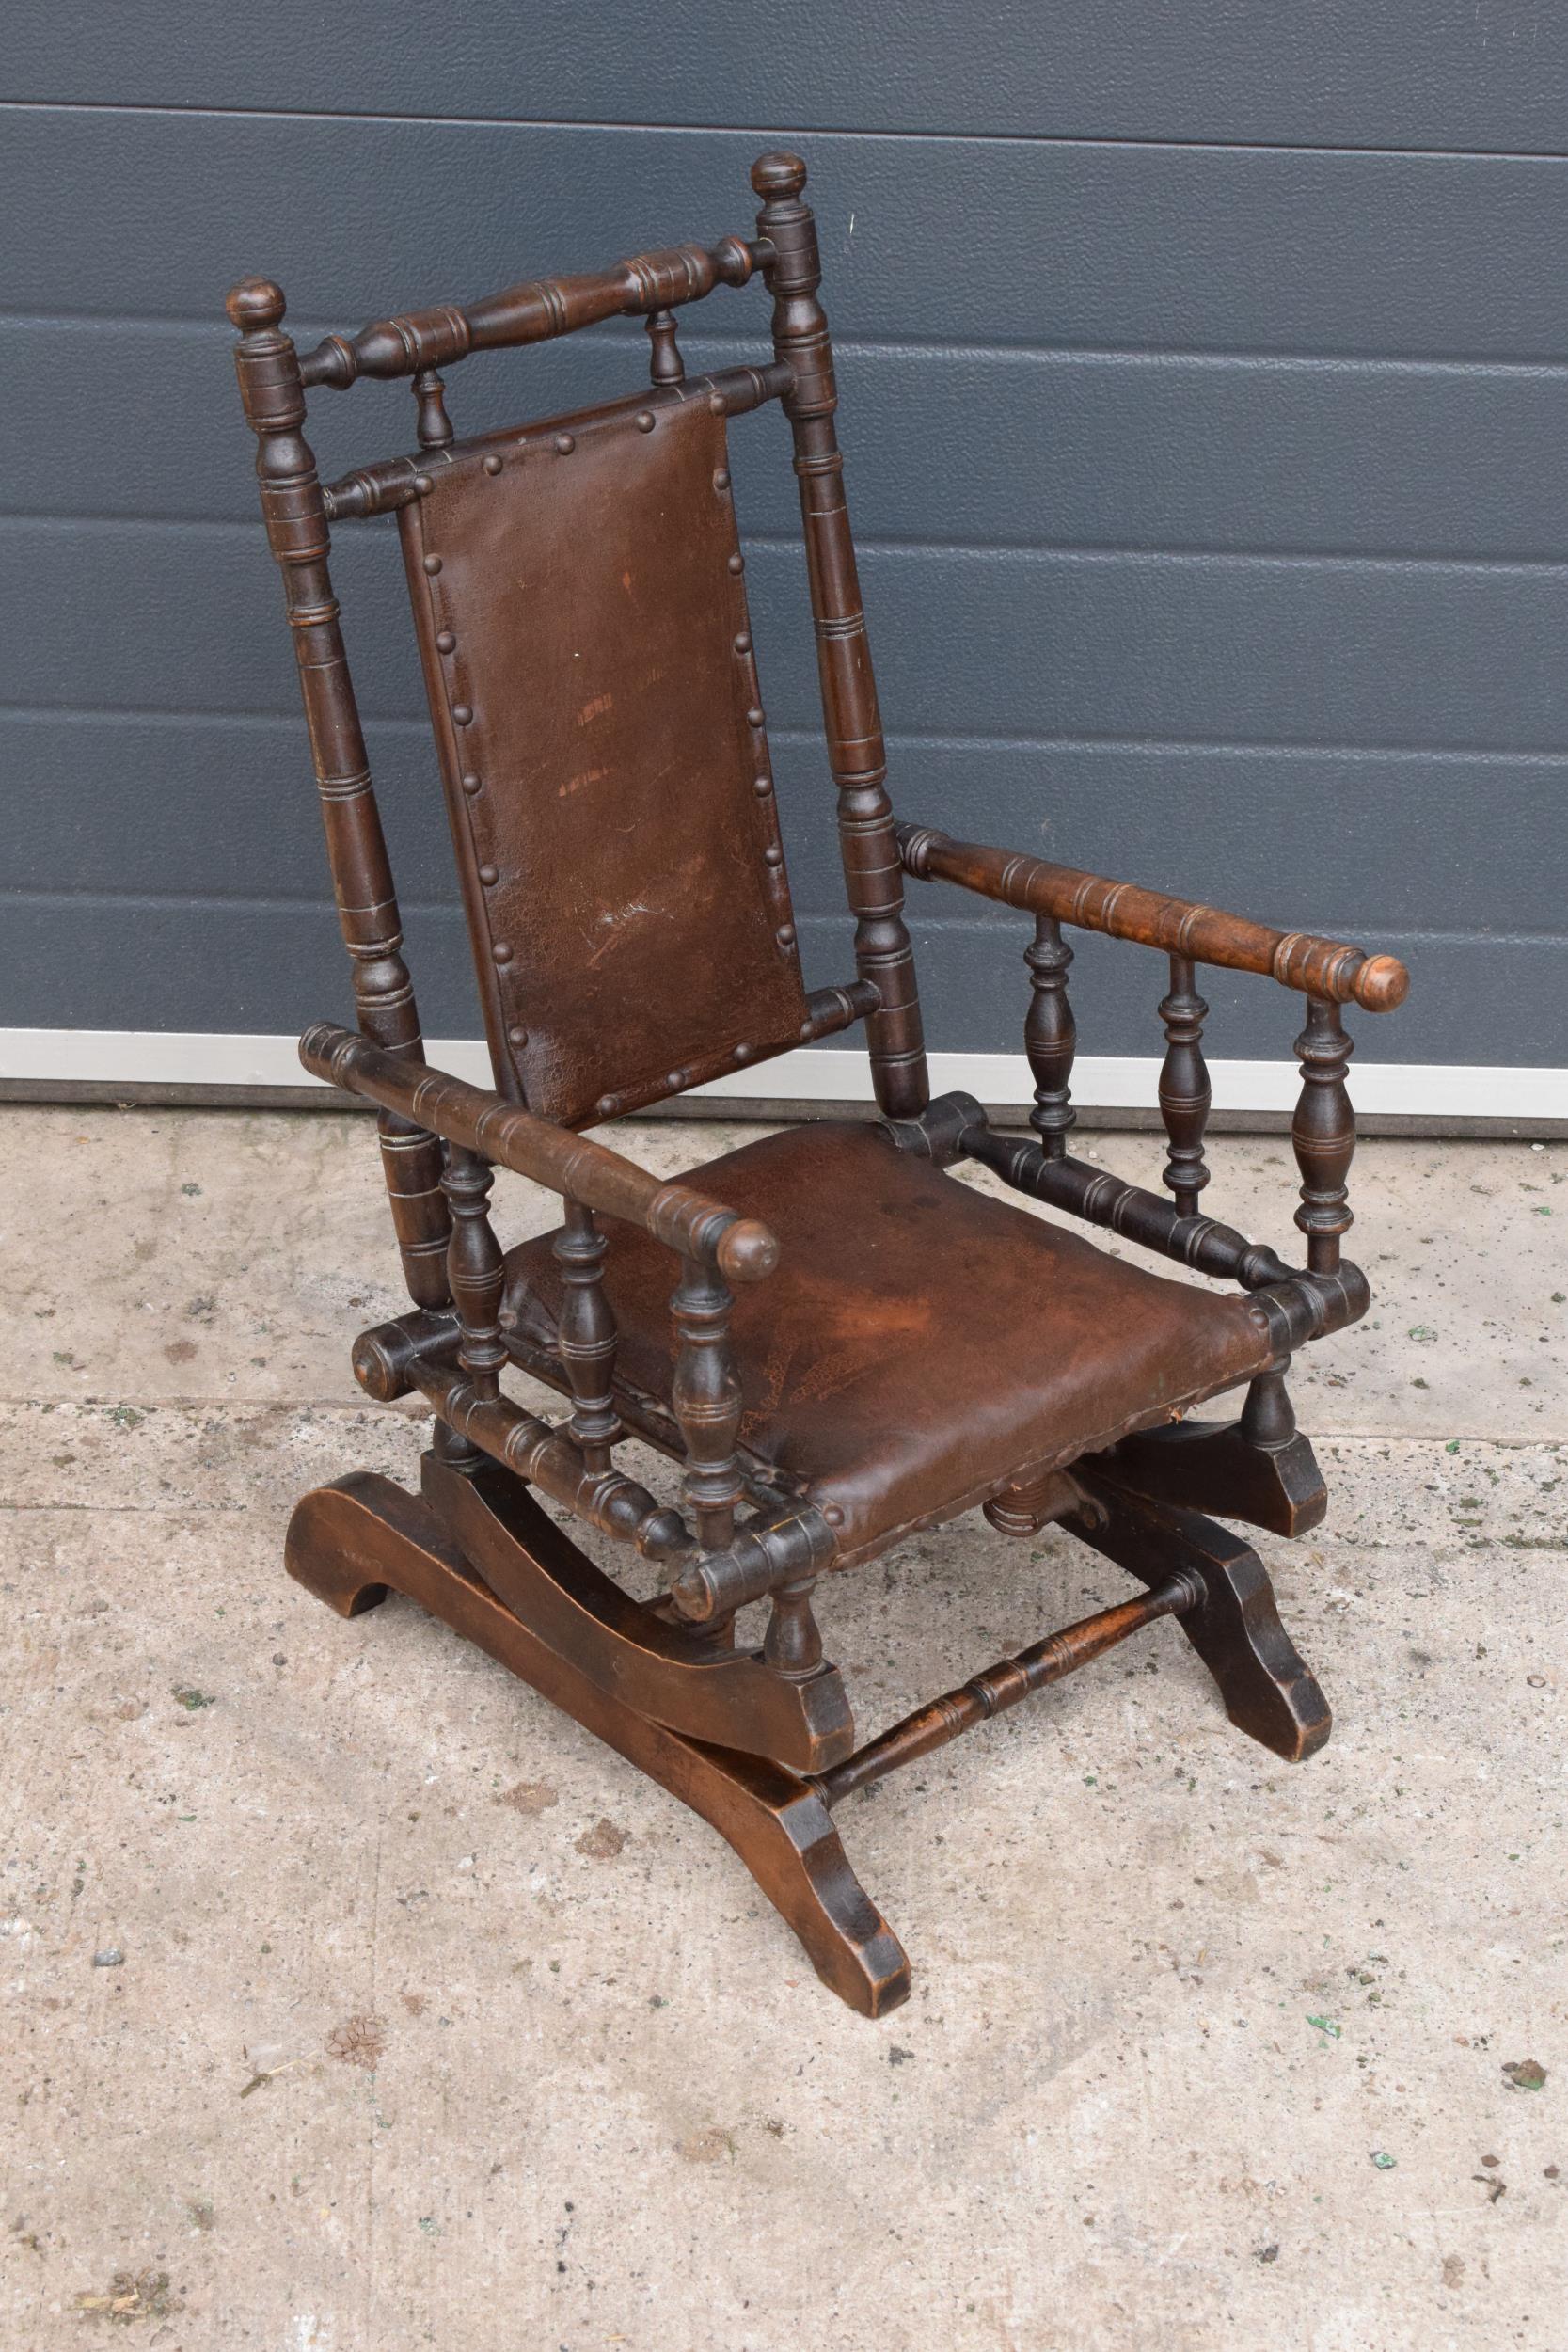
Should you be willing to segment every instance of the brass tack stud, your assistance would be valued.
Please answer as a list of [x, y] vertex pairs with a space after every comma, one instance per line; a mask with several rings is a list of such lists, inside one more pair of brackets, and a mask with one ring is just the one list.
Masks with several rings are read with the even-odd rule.
[[744, 1064], [752, 1058], [754, 1050], [751, 1044], [742, 1042], [735, 1047], [733, 1058], [738, 1064]]
[[480, 866], [479, 874], [482, 882], [488, 886], [495, 884], [499, 878], [497, 867], [492, 863]]
[[618, 1106], [618, 1097], [612, 1094], [608, 1094], [598, 1099], [595, 1108], [599, 1116], [607, 1118], [614, 1114]]
[[434, 482], [430, 476], [421, 474], [415, 477], [413, 485], [417, 495], [422, 498], [431, 494], [434, 488]]
[[672, 1089], [678, 1090], [686, 1085], [686, 1073], [681, 1069], [667, 1073], [666, 1083]]
[[477, 795], [482, 789], [482, 778], [472, 771], [464, 773], [461, 780], [464, 791], [470, 795]]
[[845, 1515], [842, 1507], [836, 1504], [831, 1503], [823, 1507], [823, 1517], [827, 1523], [835, 1527], [843, 1524]]
[[796, 935], [794, 926], [786, 924], [779, 928], [776, 933], [778, 944], [786, 949], [794, 945]]
[[450, 630], [443, 630], [437, 633], [436, 644], [438, 650], [444, 654], [450, 654], [454, 650], [456, 642], [454, 634]]
[[503, 458], [498, 453], [492, 453], [486, 454], [483, 461], [483, 470], [487, 475], [496, 476], [501, 472], [503, 466]]
[[434, 577], [441, 572], [442, 561], [438, 555], [427, 554], [422, 560], [422, 568], [426, 575]]
[[525, 1048], [529, 1041], [529, 1033], [525, 1027], [514, 1026], [508, 1029], [508, 1041], [516, 1049]]
[[741, 632], [734, 638], [734, 649], [737, 655], [748, 655], [752, 649], [752, 639], [749, 633]]
[[716, 491], [721, 492], [726, 491], [731, 486], [731, 475], [726, 469], [718, 469], [713, 475], [713, 485]]
[[765, 714], [760, 707], [754, 706], [748, 709], [746, 716], [748, 724], [754, 729], [761, 729], [765, 722]]
[[769, 867], [777, 868], [783, 865], [783, 850], [778, 845], [768, 845], [764, 852], [765, 862]]
[[643, 410], [637, 413], [635, 421], [638, 429], [644, 434], [655, 430], [656, 419], [651, 410]]
[[753, 782], [753, 791], [760, 798], [767, 798], [772, 790], [771, 779], [766, 775], [758, 775]]
[[745, 570], [745, 558], [737, 552], [731, 554], [727, 560], [727, 568], [732, 575], [740, 575]]
[[495, 945], [493, 948], [493, 958], [496, 963], [503, 965], [509, 962], [513, 957], [513, 948], [509, 944], [502, 942]]
[[571, 454], [576, 446], [575, 437], [568, 433], [562, 433], [555, 437], [553, 445], [557, 453], [563, 455]]
[[455, 724], [461, 727], [465, 727], [471, 723], [474, 714], [472, 707], [460, 703], [452, 706], [451, 716]]

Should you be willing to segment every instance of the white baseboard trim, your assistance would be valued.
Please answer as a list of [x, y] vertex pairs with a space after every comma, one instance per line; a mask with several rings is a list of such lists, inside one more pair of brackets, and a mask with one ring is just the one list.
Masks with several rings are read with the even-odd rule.
[[[0, 1028], [0, 1082], [136, 1087], [220, 1087], [261, 1092], [319, 1085], [300, 1066], [293, 1036], [277, 1035]], [[1568, 1068], [1370, 1063], [1352, 1067], [1351, 1087], [1356, 1108], [1371, 1115], [1456, 1120], [1568, 1120]], [[813, 1048], [790, 1052], [765, 1065], [728, 1075], [699, 1090], [710, 1098], [854, 1104], [873, 1099], [864, 1050]], [[938, 1053], [930, 1055], [933, 1091], [961, 1089], [992, 1105], [1027, 1104], [1033, 1090], [1024, 1055]], [[1287, 1113], [1294, 1106], [1300, 1078], [1293, 1061], [1215, 1060], [1210, 1064], [1216, 1110]], [[1074, 1098], [1081, 1109], [1154, 1108], [1158, 1058], [1082, 1057], [1074, 1066]], [[492, 1084], [486, 1050], [479, 1041], [436, 1039], [426, 1045], [432, 1063], [477, 1085]]]

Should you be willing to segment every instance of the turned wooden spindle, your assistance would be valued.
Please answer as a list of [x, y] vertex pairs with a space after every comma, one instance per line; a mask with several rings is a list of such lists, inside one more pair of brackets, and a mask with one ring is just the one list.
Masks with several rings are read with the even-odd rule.
[[1303, 1085], [1292, 1124], [1291, 1140], [1301, 1177], [1302, 1204], [1295, 1214], [1294, 1223], [1307, 1237], [1309, 1271], [1332, 1275], [1340, 1261], [1340, 1237], [1353, 1223], [1346, 1183], [1355, 1145], [1354, 1115], [1344, 1077], [1354, 1044], [1345, 1032], [1338, 1004], [1309, 996], [1307, 1025], [1293, 1046], [1302, 1066]]
[[903, 917], [902, 871], [886, 784], [886, 757], [833, 418], [837, 402], [827, 318], [816, 297], [821, 273], [814, 214], [801, 199], [807, 171], [800, 157], [781, 152], [765, 155], [752, 167], [752, 185], [763, 201], [757, 230], [766, 248], [764, 276], [774, 299], [772, 331], [776, 358], [791, 370], [791, 387], [781, 402], [791, 424], [801, 508], [829, 760], [839, 793], [839, 837], [847, 894], [855, 917], [858, 975], [878, 991], [878, 1008], [867, 1019], [867, 1040], [878, 1104], [889, 1118], [916, 1117], [930, 1098], [911, 942]]
[[1068, 1135], [1077, 1121], [1071, 1105], [1070, 1078], [1076, 1048], [1076, 1025], [1068, 992], [1068, 976], [1074, 955], [1063, 941], [1059, 924], [1050, 916], [1037, 917], [1035, 939], [1024, 956], [1032, 976], [1032, 995], [1024, 1031], [1025, 1047], [1035, 1083], [1035, 1107], [1029, 1119], [1046, 1157], [1056, 1160], [1066, 1155]]
[[558, 1349], [575, 1397], [569, 1427], [590, 1470], [605, 1470], [610, 1466], [611, 1448], [623, 1430], [613, 1399], [613, 1375], [617, 1348], [617, 1326], [602, 1280], [607, 1244], [592, 1210], [568, 1197], [563, 1202], [564, 1221], [552, 1250], [562, 1272], [562, 1295], [558, 1330]]
[[771, 1597], [770, 1616], [764, 1642], [764, 1659], [770, 1668], [790, 1679], [804, 1679], [817, 1670], [823, 1657], [822, 1640], [810, 1605], [816, 1579], [809, 1577], [779, 1587]]
[[743, 1490], [736, 1447], [742, 1409], [741, 1391], [732, 1358], [729, 1330], [733, 1294], [718, 1273], [689, 1258], [670, 1304], [678, 1342], [671, 1400], [686, 1446], [685, 1489], [703, 1550], [721, 1550], [731, 1544], [735, 1531], [735, 1511]]
[[1211, 1179], [1203, 1155], [1204, 1136], [1212, 1096], [1201, 1040], [1209, 1007], [1196, 989], [1194, 961], [1177, 953], [1169, 958], [1170, 990], [1159, 1007], [1167, 1043], [1158, 1085], [1158, 1099], [1170, 1147], [1162, 1180], [1173, 1195], [1179, 1215], [1189, 1216], [1197, 1215], [1199, 1197]]
[[1249, 1383], [1240, 1420], [1241, 1434], [1249, 1445], [1265, 1452], [1276, 1452], [1288, 1445], [1296, 1434], [1296, 1415], [1285, 1381], [1292, 1361], [1289, 1355], [1282, 1355]]
[[685, 362], [678, 346], [676, 321], [673, 312], [667, 309], [655, 311], [648, 316], [645, 330], [650, 343], [649, 359], [650, 379], [656, 386], [675, 385], [685, 381]]
[[[286, 301], [276, 282], [253, 278], [232, 288], [225, 308], [240, 337], [234, 358], [245, 416], [258, 440], [257, 470], [270, 549], [281, 571], [309, 731], [341, 930], [351, 958], [358, 1029], [375, 1045], [407, 1062], [423, 1063], [423, 1045], [412, 982], [403, 956], [401, 919], [328, 568], [330, 535], [313, 453], [303, 433], [307, 404], [294, 343], [281, 328]], [[422, 1125], [386, 1109], [378, 1121], [384, 1172], [405, 1281], [416, 1306], [438, 1310], [449, 1301], [446, 1263], [450, 1221], [440, 1187], [441, 1146]]]
[[441, 449], [451, 445], [456, 437], [445, 405], [443, 378], [435, 369], [424, 369], [414, 377], [412, 387], [418, 405], [417, 438], [421, 449]]
[[493, 1402], [499, 1394], [499, 1374], [509, 1359], [500, 1337], [499, 1320], [504, 1279], [504, 1259], [489, 1218], [489, 1198], [493, 1182], [492, 1167], [483, 1156], [459, 1145], [451, 1145], [442, 1184], [453, 1221], [448, 1254], [448, 1276], [461, 1332], [458, 1360], [480, 1402]]

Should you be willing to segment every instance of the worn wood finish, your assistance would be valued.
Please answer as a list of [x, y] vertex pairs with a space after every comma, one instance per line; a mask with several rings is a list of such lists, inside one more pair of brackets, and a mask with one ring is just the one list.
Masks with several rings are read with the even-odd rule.
[[660, 1724], [640, 1706], [598, 1687], [560, 1647], [534, 1633], [477, 1574], [434, 1511], [387, 1479], [361, 1472], [305, 1496], [291, 1519], [285, 1558], [290, 1574], [346, 1618], [378, 1606], [391, 1590], [402, 1592], [497, 1658], [504, 1666], [696, 1811], [727, 1840], [800, 1942], [820, 1979], [851, 2008], [871, 2018], [884, 2015], [909, 1996], [909, 1964], [902, 1948], [855, 1877], [816, 1787], [771, 1760], [717, 1747]]
[[[284, 295], [271, 280], [245, 279], [228, 296], [228, 315], [241, 336], [234, 357], [245, 418], [258, 440], [257, 470], [267, 537], [283, 578], [341, 932], [352, 961], [356, 1013], [364, 1034], [388, 1053], [418, 1064], [424, 1052], [412, 983], [404, 956], [400, 916], [328, 566], [329, 532], [312, 451], [303, 433], [307, 406], [293, 339], [283, 332]], [[447, 1299], [445, 1256], [449, 1224], [439, 1185], [442, 1160], [437, 1143], [424, 1128], [388, 1110], [379, 1122], [384, 1170], [405, 1280], [417, 1307], [436, 1308]]]
[[[908, 1962], [846, 1862], [828, 1807], [977, 1726], [1164, 1615], [1177, 1615], [1240, 1728], [1281, 1756], [1305, 1757], [1327, 1736], [1327, 1707], [1281, 1628], [1262, 1563], [1200, 1511], [1293, 1535], [1323, 1517], [1323, 1483], [1284, 1385], [1293, 1348], [1366, 1312], [1366, 1278], [1340, 1255], [1354, 1139], [1341, 1003], [1388, 1010], [1407, 987], [1397, 961], [895, 822], [834, 423], [837, 396], [804, 164], [778, 152], [756, 163], [757, 236], [661, 249], [599, 271], [381, 320], [296, 356], [276, 285], [247, 280], [229, 299], [270, 541], [285, 582], [360, 1026], [315, 1025], [300, 1041], [307, 1069], [375, 1104], [412, 1311], [358, 1335], [353, 1369], [373, 1399], [422, 1398], [436, 1417], [420, 1500], [364, 1475], [305, 1497], [288, 1533], [290, 1572], [346, 1616], [399, 1589], [437, 1613], [717, 1826], [843, 1999], [876, 2017], [907, 1995]], [[490, 1092], [427, 1068], [327, 565], [331, 523], [396, 514], [497, 1083]], [[861, 1746], [815, 1611], [833, 1574], [975, 1506], [1006, 1534], [1061, 1524], [1148, 1588], [1000, 1661]], [[791, 433], [857, 977], [806, 993], [800, 976], [732, 493], [728, 421], [780, 403]], [[1296, 1122], [1305, 1269], [1206, 1216], [1203, 962], [1268, 975], [1307, 997]], [[950, 881], [1034, 915], [1024, 1040], [1036, 1085], [1029, 1137], [997, 1136], [969, 1096], [930, 1099], [903, 892], [904, 873]], [[1072, 1157], [1071, 925], [1164, 951], [1164, 1199]], [[881, 1121], [785, 1129], [670, 1183], [576, 1130], [864, 1020]], [[645, 321], [648, 384], [589, 409], [461, 439], [445, 376], [473, 352], [522, 346], [621, 316]], [[308, 386], [345, 389], [362, 376], [409, 381], [415, 446], [320, 486], [304, 428]], [[676, 331], [679, 308], [761, 275], [771, 299], [772, 359], [689, 377]], [[1018, 1191], [1234, 1286], [1227, 1297], [1164, 1280], [950, 1174], [968, 1157]], [[490, 1216], [498, 1167], [559, 1194], [559, 1229], [504, 1251]], [[666, 1565], [664, 1597], [638, 1602], [578, 1549], [574, 1523]], [[627, 1433], [680, 1466], [685, 1509], [660, 1498], [615, 1458]], [[503, 1382], [515, 1365], [564, 1398], [559, 1422], [513, 1403]], [[1243, 1387], [1239, 1420], [1190, 1423], [1187, 1408]], [[768, 1604], [761, 1643], [736, 1634], [741, 1610]]]
[[731, 235], [710, 249], [691, 245], [635, 256], [606, 271], [526, 282], [465, 305], [451, 304], [372, 323], [352, 337], [330, 335], [301, 358], [301, 382], [344, 390], [360, 377], [396, 378], [452, 364], [474, 352], [546, 341], [619, 316], [657, 315], [710, 294], [718, 285], [743, 286], [760, 257], [744, 240]]
[[1203, 1587], [1190, 1571], [1180, 1570], [1164, 1580], [1142, 1599], [1118, 1604], [1064, 1629], [1013, 1657], [1003, 1660], [957, 1689], [925, 1706], [817, 1778], [825, 1798], [831, 1804], [940, 1749], [957, 1738], [1104, 1654], [1155, 1620], [1194, 1608], [1203, 1598]]
[[1062, 940], [1059, 924], [1050, 914], [1037, 916], [1035, 938], [1025, 957], [1032, 977], [1032, 995], [1024, 1028], [1025, 1048], [1035, 1084], [1035, 1105], [1029, 1120], [1045, 1157], [1059, 1161], [1064, 1155], [1076, 1115], [1071, 1106], [1070, 1080], [1076, 1047], [1076, 1025], [1068, 992], [1068, 977], [1074, 956]]
[[923, 879], [944, 879], [996, 901], [1127, 941], [1162, 948], [1192, 961], [1271, 977], [1287, 988], [1338, 1003], [1354, 1002], [1374, 1013], [1395, 1009], [1408, 994], [1409, 974], [1397, 959], [1299, 932], [1283, 932], [1232, 914], [1022, 854], [956, 840], [929, 828], [901, 824], [896, 831], [905, 870]]
[[1078, 1471], [1096, 1508], [1067, 1522], [1083, 1540], [1151, 1587], [1177, 1572], [1195, 1576], [1202, 1586], [1203, 1599], [1181, 1614], [1182, 1630], [1213, 1677], [1232, 1724], [1286, 1761], [1302, 1761], [1325, 1744], [1332, 1718], [1321, 1690], [1281, 1625], [1270, 1580], [1256, 1551], [1196, 1513], [1154, 1502], [1115, 1483], [1114, 1472], [1084, 1463]]
[[[1247, 1407], [1238, 1422], [1228, 1423], [1185, 1421], [1133, 1434], [1099, 1460], [1117, 1482], [1148, 1499], [1241, 1520], [1284, 1537], [1295, 1537], [1321, 1524], [1327, 1512], [1327, 1489], [1309, 1440], [1296, 1429], [1279, 1375], [1265, 1375], [1250, 1384]], [[1291, 1422], [1289, 1434], [1270, 1443], [1258, 1437], [1253, 1402], [1268, 1386], [1271, 1403], [1281, 1399]]]
[[1172, 1192], [1179, 1216], [1196, 1216], [1200, 1196], [1211, 1177], [1203, 1157], [1203, 1142], [1212, 1095], [1201, 1044], [1203, 1025], [1210, 1009], [1196, 989], [1194, 965], [1190, 957], [1174, 955], [1170, 959], [1170, 991], [1159, 1006], [1167, 1043], [1158, 1087], [1158, 1099], [1170, 1147], [1162, 1180]]
[[774, 297], [773, 338], [777, 358], [791, 373], [791, 388], [783, 400], [794, 438], [829, 757], [839, 794], [839, 839], [850, 904], [856, 917], [856, 958], [861, 978], [876, 986], [879, 1001], [867, 1025], [873, 1079], [879, 1106], [892, 1117], [919, 1113], [929, 1095], [911, 946], [903, 918], [902, 880], [886, 779], [886, 756], [834, 423], [837, 397], [828, 321], [817, 295], [821, 274], [814, 215], [802, 199], [807, 171], [799, 157], [778, 152], [760, 158], [751, 173], [753, 188], [764, 200], [757, 226], [769, 252], [763, 272]]
[[1302, 1202], [1294, 1221], [1308, 1239], [1308, 1264], [1313, 1272], [1334, 1273], [1340, 1264], [1339, 1239], [1352, 1223], [1346, 1183], [1355, 1143], [1354, 1118], [1344, 1076], [1353, 1046], [1345, 1033], [1338, 1004], [1314, 996], [1308, 999], [1307, 1022], [1294, 1047], [1302, 1064], [1303, 1087], [1291, 1131], [1292, 1145], [1302, 1178]]

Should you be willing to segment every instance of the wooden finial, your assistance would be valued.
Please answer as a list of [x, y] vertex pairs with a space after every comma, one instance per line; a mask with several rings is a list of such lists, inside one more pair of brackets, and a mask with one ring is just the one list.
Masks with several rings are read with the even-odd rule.
[[806, 183], [807, 170], [802, 158], [788, 151], [775, 151], [764, 154], [755, 161], [751, 171], [751, 183], [755, 194], [766, 201], [772, 202], [799, 199]]
[[243, 334], [261, 332], [277, 327], [284, 318], [286, 306], [283, 290], [275, 281], [258, 277], [242, 279], [229, 292], [225, 305], [227, 315], [237, 331]]

